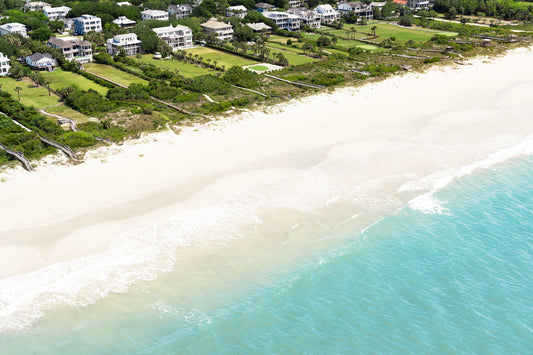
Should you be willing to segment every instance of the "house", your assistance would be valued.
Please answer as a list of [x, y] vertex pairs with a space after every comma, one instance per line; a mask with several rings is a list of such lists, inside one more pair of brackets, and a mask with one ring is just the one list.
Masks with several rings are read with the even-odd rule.
[[298, 16], [287, 12], [276, 12], [266, 11], [261, 14], [267, 18], [273, 20], [280, 29], [291, 31], [299, 31], [300, 27], [300, 20]]
[[359, 1], [355, 2], [348, 2], [339, 4], [337, 10], [342, 14], [353, 14], [364, 20], [373, 20], [373, 11], [371, 6], [365, 4]]
[[250, 23], [244, 24], [249, 27], [253, 30], [254, 33], [269, 33], [272, 28], [264, 23], [262, 22], [258, 22], [260, 23]]
[[186, 18], [190, 16], [192, 11], [192, 6], [189, 4], [181, 4], [177, 5], [169, 5], [167, 11], [170, 17], [182, 18]]
[[226, 9], [226, 16], [229, 17], [234, 17], [243, 19], [246, 15], [247, 13], [247, 9], [245, 6], [241, 5], [236, 5], [238, 6], [231, 6]]
[[171, 24], [170, 26], [155, 28], [152, 29], [158, 37], [162, 39], [174, 50], [188, 48], [193, 46], [193, 38], [192, 31], [189, 27], [181, 25], [176, 25], [174, 28]]
[[135, 21], [131, 20], [126, 17], [122, 16], [121, 16], [111, 22], [125, 29], [134, 27], [136, 23]]
[[44, 14], [50, 21], [61, 20], [65, 19], [68, 13], [71, 9], [70, 7], [65, 6], [62, 6], [58, 7], [46, 7], [42, 10]]
[[20, 23], [5, 23], [7, 24], [0, 25], [0, 36], [12, 33], [13, 34], [18, 34], [25, 38], [28, 37], [26, 29], [26, 26]]
[[117, 5], [120, 6], [131, 6], [133, 5], [129, 2], [117, 2]]
[[42, 69], [52, 71], [57, 67], [58, 63], [50, 54], [46, 53], [40, 54], [42, 53], [36, 53], [27, 57], [26, 58], [26, 63], [33, 69], [41, 70]]
[[141, 15], [141, 19], [144, 20], [152, 20], [167, 21], [169, 20], [169, 16], [168, 12], [159, 10], [145, 10], [140, 13]]
[[295, 7], [296, 8], [301, 7], [303, 4], [303, 0], [289, 0], [289, 8]]
[[340, 20], [340, 13], [334, 10], [331, 5], [327, 4], [324, 4], [317, 6], [314, 11], [320, 16], [320, 19], [322, 24], [331, 24]]
[[25, 4], [23, 8], [25, 12], [30, 11], [43, 11], [43, 9], [47, 7], [51, 7], [51, 5], [45, 2], [39, 1], [35, 2], [29, 2]]
[[82, 35], [91, 31], [100, 32], [102, 31], [102, 24], [100, 18], [92, 15], [83, 15], [74, 19], [74, 31], [75, 35]]
[[262, 12], [274, 10], [272, 9], [276, 8], [272, 5], [267, 3], [261, 2], [259, 3], [257, 3], [254, 8], [255, 10], [262, 13]]
[[416, 11], [423, 10], [427, 10], [429, 7], [429, 0], [407, 0], [407, 7], [411, 8], [411, 9]]
[[10, 60], [1, 52], [0, 53], [0, 76], [4, 76], [8, 74], [10, 69], [10, 63], [9, 65]]
[[321, 21], [320, 20], [320, 16], [316, 13], [305, 8], [302, 7], [298, 8], [294, 7], [289, 9], [287, 12], [292, 14], [298, 16], [299, 19], [303, 24], [312, 28], [320, 28]]
[[127, 56], [133, 55], [141, 53], [141, 41], [139, 41], [136, 34], [132, 33], [116, 35], [111, 39], [108, 39], [106, 45], [107, 43], [107, 49], [109, 54], [113, 56], [119, 52], [119, 48], [123, 48]]
[[201, 25], [203, 32], [207, 34], [216, 34], [216, 37], [221, 40], [229, 40], [233, 39], [233, 35], [234, 31], [232, 25], [228, 23], [221, 22], [214, 18], [212, 18]]
[[386, 5], [386, 1], [382, 1], [384, 2], [372, 2], [368, 5], [372, 8], [376, 8], [375, 7], [380, 9], [380, 10]]
[[75, 60], [83, 64], [92, 62], [92, 46], [90, 42], [74, 37], [65, 37], [61, 38], [51, 37], [46, 44], [46, 45], [50, 47], [57, 48], [61, 50], [66, 60], [70, 61]]

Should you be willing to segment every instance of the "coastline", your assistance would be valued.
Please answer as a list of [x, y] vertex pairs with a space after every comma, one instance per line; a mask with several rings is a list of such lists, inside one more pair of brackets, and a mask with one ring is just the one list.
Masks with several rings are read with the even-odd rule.
[[[361, 223], [371, 222], [381, 214], [404, 205], [413, 198], [436, 189], [435, 182], [504, 149], [530, 142], [533, 125], [519, 115], [529, 110], [524, 90], [531, 90], [531, 84], [513, 87], [512, 82], [522, 80], [509, 65], [525, 64], [533, 55], [532, 48], [517, 48], [504, 56], [475, 58], [470, 66], [432, 67], [423, 73], [408, 73], [359, 87], [345, 87], [218, 120], [203, 126], [186, 127], [178, 136], [170, 131], [147, 134], [137, 140], [130, 140], [119, 146], [104, 147], [88, 151], [84, 163], [77, 165], [58, 165], [43, 159], [35, 173], [29, 174], [20, 168], [0, 172], [1, 214], [6, 217], [0, 228], [0, 281], [65, 262], [104, 253], [120, 245], [120, 238], [147, 226], [160, 225], [177, 216], [188, 216], [194, 222], [216, 228], [218, 222], [242, 218], [222, 213], [236, 206], [237, 196], [251, 197], [252, 205], [240, 204], [235, 210], [247, 214], [252, 206], [264, 204], [312, 213], [341, 201], [351, 206], [349, 212], [361, 213], [373, 203], [391, 203]], [[311, 179], [313, 188], [325, 186], [325, 190], [307, 199], [306, 179]], [[350, 176], [335, 171], [341, 164], [348, 164]], [[409, 96], [425, 93], [432, 92], [427, 102]], [[265, 200], [267, 194], [279, 202], [280, 196], [288, 196], [287, 202], [277, 203]], [[509, 83], [501, 80], [506, 68], [511, 69]], [[217, 243], [216, 235], [200, 244], [200, 250], [211, 240]], [[459, 88], [453, 83], [459, 80], [466, 80]], [[197, 245], [188, 239], [183, 245]], [[190, 231], [189, 238], [194, 238], [196, 231]], [[471, 92], [479, 85], [479, 93]], [[492, 85], [495, 93], [486, 89]], [[258, 191], [269, 191], [260, 196]]]

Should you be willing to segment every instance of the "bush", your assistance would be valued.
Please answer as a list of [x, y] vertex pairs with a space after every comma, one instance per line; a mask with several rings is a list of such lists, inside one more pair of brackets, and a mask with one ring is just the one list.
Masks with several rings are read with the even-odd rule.
[[330, 86], [345, 82], [345, 78], [342, 74], [326, 73], [318, 73], [311, 81], [312, 83], [318, 85]]
[[197, 92], [204, 93], [209, 93], [214, 91], [225, 84], [222, 80], [215, 76], [210, 74], [199, 76], [192, 78], [185, 84], [186, 89]]
[[257, 80], [257, 74], [254, 73], [248, 70], [245, 70], [241, 67], [233, 66], [224, 74], [223, 79], [226, 82], [230, 84], [239, 86], [247, 88], [253, 88], [258, 86], [259, 84]]
[[96, 140], [91, 134], [84, 132], [76, 131], [78, 132], [70, 132], [65, 134], [61, 137], [60, 142], [67, 145], [72, 148], [86, 147], [91, 146], [95, 144]]

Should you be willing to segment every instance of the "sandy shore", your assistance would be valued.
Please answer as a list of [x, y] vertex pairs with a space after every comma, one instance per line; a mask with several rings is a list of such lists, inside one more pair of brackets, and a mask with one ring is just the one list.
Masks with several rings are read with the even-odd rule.
[[[257, 112], [248, 113], [198, 129], [192, 128], [179, 135], [167, 132], [148, 135], [137, 141], [130, 141], [121, 146], [103, 148], [87, 153], [86, 162], [77, 166], [42, 164], [32, 174], [19, 169], [2, 172], [0, 176], [0, 279], [40, 269], [52, 264], [106, 251], [121, 234], [168, 220], [172, 217], [225, 204], [248, 192], [285, 185], [293, 191], [301, 188], [298, 202], [307, 202], [305, 184], [286, 182], [312, 174], [317, 179], [312, 186], [328, 186], [317, 206], [340, 194], [349, 199], [355, 196], [398, 196], [400, 187], [412, 184], [404, 203], [415, 194], [430, 191], [436, 178], [469, 164], [485, 159], [495, 152], [524, 143], [533, 132], [532, 107], [530, 99], [533, 95], [533, 51], [519, 48], [502, 58], [473, 60], [472, 65], [444, 68], [434, 68], [423, 74], [412, 73], [360, 88], [341, 88], [332, 93], [323, 93]], [[327, 183], [321, 185], [322, 174]]]

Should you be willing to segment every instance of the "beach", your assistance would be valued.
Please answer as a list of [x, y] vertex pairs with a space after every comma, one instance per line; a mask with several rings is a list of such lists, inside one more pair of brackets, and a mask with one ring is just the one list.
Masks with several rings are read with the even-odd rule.
[[[384, 217], [408, 205], [427, 214], [445, 213], [446, 209], [431, 193], [480, 167], [486, 167], [533, 151], [533, 107], [529, 98], [533, 97], [533, 50], [521, 47], [501, 57], [472, 59], [468, 65], [429, 68], [426, 73], [409, 73], [357, 88], [341, 88], [210, 123], [206, 126], [186, 128], [179, 135], [169, 131], [144, 135], [139, 139], [87, 152], [83, 164], [72, 165], [60, 157], [64, 164], [40, 163], [32, 174], [18, 168], [0, 172], [0, 332], [31, 328], [49, 309], [66, 305], [74, 307], [97, 303], [111, 294], [124, 294], [136, 283], [155, 282], [162, 274], [181, 270], [178, 279], [197, 278], [198, 282], [178, 292], [176, 298], [208, 288], [216, 293], [217, 278], [249, 279], [252, 273], [276, 265], [292, 266], [295, 262], [350, 238]], [[207, 269], [227, 266], [223, 277]], [[326, 232], [334, 237], [324, 240]]]

